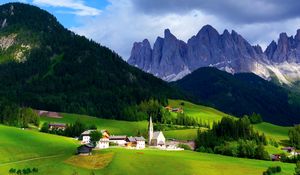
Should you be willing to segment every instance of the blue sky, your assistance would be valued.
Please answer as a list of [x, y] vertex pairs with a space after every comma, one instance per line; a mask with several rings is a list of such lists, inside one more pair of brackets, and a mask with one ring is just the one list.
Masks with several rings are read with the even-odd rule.
[[209, 24], [216, 28], [220, 34], [226, 29], [230, 30], [234, 30], [240, 34], [253, 45], [260, 44], [264, 49], [273, 40], [277, 41], [278, 37], [281, 32], [285, 32], [289, 35], [295, 35], [297, 29], [300, 29], [300, 0], [244, 0], [240, 1], [234, 0], [13, 0], [0, 0], [0, 4], [17, 1], [32, 4], [48, 11], [56, 16], [64, 26], [78, 34], [94, 40], [114, 50], [126, 60], [129, 58], [133, 43], [137, 41], [141, 41], [146, 38], [153, 44], [157, 36], [163, 36], [164, 29], [169, 28], [174, 35], [181, 40], [186, 41], [192, 36], [198, 33], [202, 26]]
[[[90, 18], [94, 16], [94, 17], [100, 15], [103, 9], [108, 5], [109, 5], [109, 2], [105, 0], [83, 0], [85, 1], [77, 0], [66, 0], [68, 1], [63, 0], [17, 0], [13, 1], [9, 0], [1, 0], [1, 4], [7, 3], [10, 2], [17, 2], [15, 1], [22, 2], [32, 4], [37, 6], [50, 12], [56, 16], [60, 23], [61, 22], [67, 28], [79, 26], [82, 20], [81, 18], [88, 17]], [[66, 3], [62, 3], [63, 1], [67, 2]]]

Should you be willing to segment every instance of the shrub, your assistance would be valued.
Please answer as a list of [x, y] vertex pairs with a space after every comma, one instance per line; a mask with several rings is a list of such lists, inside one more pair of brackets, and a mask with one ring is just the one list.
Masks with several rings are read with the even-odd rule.
[[190, 146], [189, 145], [180, 143], [181, 144], [176, 145], [180, 148], [182, 148], [186, 150], [192, 150]]
[[299, 160], [296, 164], [295, 173], [295, 175], [300, 175], [300, 162]]
[[263, 175], [270, 175], [278, 173], [282, 172], [281, 171], [281, 167], [279, 166], [275, 166], [273, 167], [269, 167], [265, 172], [264, 170]]

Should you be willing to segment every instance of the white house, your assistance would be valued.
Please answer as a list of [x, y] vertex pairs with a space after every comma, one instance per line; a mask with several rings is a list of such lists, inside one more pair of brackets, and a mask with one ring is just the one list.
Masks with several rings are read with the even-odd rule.
[[88, 130], [84, 131], [81, 135], [82, 139], [81, 144], [86, 144], [90, 143], [90, 138], [91, 140], [90, 134], [92, 131], [96, 131], [94, 130]]
[[118, 135], [120, 136], [116, 135], [117, 136], [112, 135], [114, 136], [109, 136], [109, 142], [115, 143], [116, 144], [120, 146], [125, 146], [126, 142], [126, 140], [127, 136], [125, 135], [120, 135], [122, 136]]
[[97, 142], [96, 147], [96, 148], [100, 149], [104, 149], [109, 148], [109, 139], [107, 138], [102, 138]]
[[150, 117], [149, 122], [148, 131], [149, 137], [148, 135], [149, 139], [148, 144], [151, 146], [155, 146], [165, 148], [166, 146], [166, 140], [164, 136], [163, 132], [159, 131], [155, 131], [154, 133], [153, 128], [152, 117]]
[[145, 141], [144, 137], [140, 136], [142, 137], [129, 137], [125, 140], [127, 141], [126, 146], [130, 148], [143, 149], [145, 148]]
[[[90, 143], [91, 137], [90, 135], [92, 131], [97, 131], [95, 130], [88, 130], [84, 131], [81, 135], [82, 139], [81, 144], [86, 144]], [[104, 138], [110, 139], [109, 138], [109, 132], [106, 130], [101, 130], [102, 136]]]

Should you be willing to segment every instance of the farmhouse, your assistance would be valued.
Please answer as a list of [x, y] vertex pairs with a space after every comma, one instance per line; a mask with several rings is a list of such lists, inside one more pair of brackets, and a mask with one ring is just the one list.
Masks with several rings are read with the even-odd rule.
[[144, 149], [145, 147], [145, 138], [141, 136], [142, 137], [128, 137], [126, 140], [127, 143], [126, 144], [127, 147], [133, 147], [131, 148], [135, 147], [137, 149]]
[[102, 136], [102, 137], [96, 144], [96, 148], [100, 149], [104, 149], [109, 148], [109, 132], [106, 130], [101, 130]]
[[107, 138], [102, 138], [97, 142], [96, 147], [96, 148], [100, 149], [104, 149], [109, 148], [109, 139]]
[[50, 130], [65, 130], [66, 126], [66, 124], [60, 123], [52, 123], [48, 124], [49, 131]]
[[125, 146], [126, 142], [126, 140], [127, 136], [125, 135], [114, 135], [109, 137], [109, 141], [116, 144], [120, 146]]
[[153, 128], [152, 117], [150, 117], [149, 122], [148, 131], [148, 135], [149, 139], [148, 143], [150, 146], [165, 147], [166, 140], [164, 136], [163, 132], [159, 131], [155, 131], [154, 133]]
[[281, 157], [281, 155], [279, 154], [271, 154], [270, 157], [272, 161], [280, 161]]
[[281, 149], [285, 151], [286, 151], [290, 153], [294, 151], [296, 149], [293, 147], [285, 147]]
[[38, 110], [37, 112], [39, 116], [44, 116], [54, 118], [62, 118], [62, 116], [57, 112], [48, 111], [42, 110]]
[[78, 147], [77, 150], [77, 154], [80, 155], [91, 155], [92, 150], [93, 148], [91, 146], [87, 145], [82, 145]]
[[183, 109], [181, 108], [172, 108], [171, 106], [167, 106], [164, 108], [170, 112], [183, 113]]
[[80, 137], [82, 138], [81, 144], [85, 144], [90, 143], [90, 138], [91, 140], [90, 134], [92, 131], [96, 131], [94, 130], [87, 130], [83, 132]]

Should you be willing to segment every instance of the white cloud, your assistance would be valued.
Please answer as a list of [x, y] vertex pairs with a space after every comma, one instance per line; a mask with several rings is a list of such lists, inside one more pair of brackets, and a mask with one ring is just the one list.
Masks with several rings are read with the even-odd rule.
[[179, 39], [187, 40], [188, 38], [197, 33], [202, 26], [216, 20], [213, 16], [205, 15], [199, 11], [192, 11], [184, 15], [171, 14], [160, 16], [154, 16], [136, 12], [130, 0], [125, 0], [121, 1], [115, 0], [110, 0], [110, 5], [103, 11], [101, 15], [94, 18], [86, 19], [85, 17], [82, 21], [83, 25], [79, 27], [70, 28], [78, 34], [84, 35], [97, 41], [104, 45], [109, 47], [121, 55], [124, 59], [128, 59], [133, 42], [142, 40], [147, 37], [153, 44], [157, 36], [162, 36], [165, 28], [169, 28], [174, 35], [178, 36]]
[[64, 13], [71, 13], [80, 16], [95, 16], [100, 14], [101, 12], [101, 10], [85, 5], [84, 1], [80, 0], [33, 0], [33, 2], [31, 3], [38, 5], [51, 6], [56, 7], [69, 8], [73, 10], [74, 11], [67, 11]]
[[129, 58], [132, 44], [137, 41], [141, 41], [145, 38], [148, 38], [152, 44], [153, 44], [157, 36], [163, 36], [164, 29], [169, 28], [174, 35], [180, 39], [186, 41], [200, 30], [203, 25], [209, 24], [216, 28], [221, 33], [225, 29], [237, 31], [239, 33], [253, 45], [260, 44], [264, 48], [273, 40], [277, 40], [280, 32], [286, 32], [290, 35], [295, 34], [300, 22], [299, 18], [275, 22], [267, 22], [244, 24], [238, 24], [233, 21], [229, 21], [209, 13], [198, 10], [192, 10], [185, 13], [178, 14], [174, 13], [160, 14], [146, 13], [141, 11], [137, 11], [131, 0], [110, 0], [110, 5], [107, 6], [99, 16], [91, 18], [82, 18], [81, 25], [80, 27], [73, 27], [72, 30], [79, 34], [84, 35], [114, 50], [122, 56], [126, 60]]

